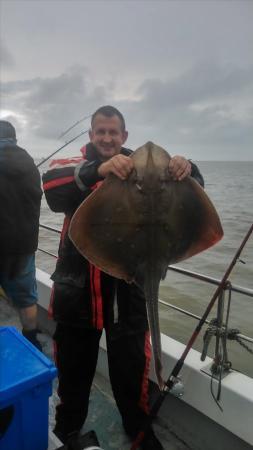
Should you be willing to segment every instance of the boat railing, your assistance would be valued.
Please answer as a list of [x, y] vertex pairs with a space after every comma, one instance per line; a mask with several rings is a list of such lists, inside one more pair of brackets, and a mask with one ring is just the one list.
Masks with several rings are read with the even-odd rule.
[[[170, 265], [167, 270], [178, 273], [184, 276], [193, 278], [199, 281], [218, 286], [222, 280], [186, 269], [178, 266]], [[159, 303], [164, 306], [172, 309], [187, 316], [197, 320], [201, 320], [200, 316], [172, 304], [159, 299]], [[253, 290], [229, 283], [229, 288], [230, 292], [234, 292], [253, 298]], [[60, 234], [62, 230], [41, 223], [40, 226], [43, 229], [56, 233]], [[236, 336], [240, 339], [248, 342], [253, 344], [253, 338], [243, 334], [239, 333]], [[53, 257], [57, 258], [58, 256], [42, 248], [38, 247], [38, 250], [44, 253]], [[219, 304], [223, 302], [223, 294], [219, 300]], [[209, 325], [213, 322], [206, 320], [205, 323]], [[218, 310], [222, 307], [218, 306]], [[225, 290], [228, 288], [226, 286]]]

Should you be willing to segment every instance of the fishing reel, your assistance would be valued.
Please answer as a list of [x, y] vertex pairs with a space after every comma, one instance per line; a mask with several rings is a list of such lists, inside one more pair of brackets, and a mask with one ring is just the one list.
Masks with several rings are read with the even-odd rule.
[[165, 394], [166, 393], [169, 393], [178, 398], [182, 397], [184, 393], [184, 385], [180, 377], [177, 377], [171, 376], [169, 380], [165, 385], [163, 390]]
[[57, 448], [56, 450], [103, 450], [99, 445], [99, 443], [95, 432], [94, 431], [90, 431], [84, 435], [73, 436], [73, 437], [69, 439], [67, 443], [62, 446]]

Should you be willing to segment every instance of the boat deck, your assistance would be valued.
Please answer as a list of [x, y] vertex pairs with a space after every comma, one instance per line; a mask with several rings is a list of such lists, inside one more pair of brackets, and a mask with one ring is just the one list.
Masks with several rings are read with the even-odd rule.
[[[121, 423], [121, 419], [111, 392], [110, 385], [106, 379], [100, 375], [96, 375], [93, 385], [90, 399], [89, 414], [82, 431], [84, 434], [92, 429], [96, 432], [101, 448], [105, 450], [130, 450], [131, 443], [123, 430]], [[179, 439], [157, 419], [153, 426], [156, 433], [163, 445], [165, 450], [189, 450], [189, 447]], [[16, 312], [0, 294], [0, 326], [14, 326], [21, 330], [20, 322]], [[58, 402], [57, 389], [57, 379], [53, 384], [53, 394], [49, 400], [49, 430], [52, 430], [54, 426], [55, 407]], [[53, 360], [53, 351], [52, 340], [50, 336], [45, 334], [40, 334], [39, 338], [42, 345], [44, 354], [49, 358]], [[51, 431], [49, 433], [49, 446], [48, 450], [55, 450], [60, 446], [60, 442], [56, 439]]]

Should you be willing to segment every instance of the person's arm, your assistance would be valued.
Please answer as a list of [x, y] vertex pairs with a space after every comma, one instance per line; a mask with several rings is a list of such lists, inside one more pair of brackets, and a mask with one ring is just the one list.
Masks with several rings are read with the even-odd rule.
[[196, 164], [195, 164], [191, 161], [190, 160], [191, 166], [191, 174], [190, 174], [192, 178], [194, 178], [204, 189], [204, 179], [202, 175], [199, 170], [199, 169]]
[[193, 163], [182, 156], [177, 155], [173, 157], [172, 157], [169, 164], [169, 170], [173, 179], [179, 181], [181, 181], [188, 176], [190, 176], [194, 178], [203, 188], [204, 186], [204, 180], [197, 166]]
[[42, 177], [43, 183], [43, 187], [48, 205], [55, 212], [64, 212], [65, 214], [72, 213], [91, 192], [93, 187], [101, 178], [97, 172], [98, 163], [95, 161], [90, 162], [82, 159], [83, 158], [73, 158], [68, 160], [68, 159], [53, 161], [50, 168]]

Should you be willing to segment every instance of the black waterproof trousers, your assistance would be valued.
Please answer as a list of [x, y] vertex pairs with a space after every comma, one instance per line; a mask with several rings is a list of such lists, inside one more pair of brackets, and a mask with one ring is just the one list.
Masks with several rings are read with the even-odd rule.
[[[56, 355], [56, 364], [58, 368], [59, 385], [58, 392], [61, 402], [56, 409], [56, 428], [66, 434], [75, 431], [80, 430], [84, 423], [88, 412], [89, 397], [98, 357], [99, 343], [102, 332], [95, 329], [84, 329], [58, 324], [54, 335]], [[148, 376], [150, 361], [150, 351], [149, 332], [138, 332], [138, 333], [111, 339], [107, 332], [107, 350], [110, 380], [115, 399], [122, 418], [123, 425], [127, 433], [132, 437], [136, 436], [149, 412], [148, 399]]]

